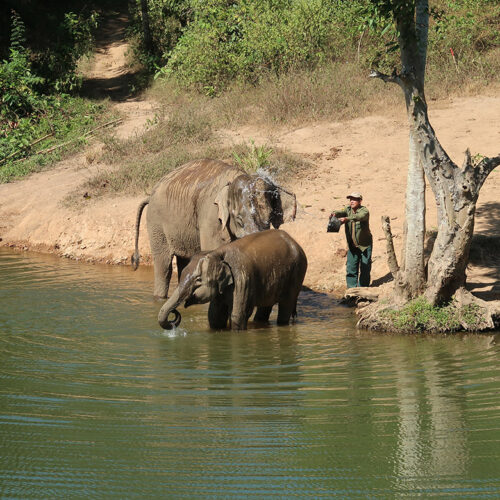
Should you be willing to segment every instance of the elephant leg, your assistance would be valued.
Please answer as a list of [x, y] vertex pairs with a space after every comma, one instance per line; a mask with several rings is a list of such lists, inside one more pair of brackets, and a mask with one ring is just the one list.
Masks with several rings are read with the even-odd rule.
[[162, 253], [160, 254], [153, 254], [154, 270], [154, 296], [158, 298], [167, 298], [170, 281], [172, 273], [172, 255]]
[[231, 330], [246, 330], [249, 317], [250, 317], [253, 311], [253, 307], [249, 312], [244, 308], [238, 308], [235, 312], [234, 308], [231, 317]]
[[271, 307], [258, 307], [254, 317], [254, 321], [256, 322], [260, 322], [264, 323], [269, 321], [269, 317], [271, 313], [272, 309], [272, 305]]
[[190, 259], [188, 258], [184, 258], [177, 256], [176, 257], [176, 261], [178, 273], [178, 280], [180, 283], [180, 279], [181, 273], [182, 271], [189, 262]]
[[278, 315], [277, 320], [278, 325], [288, 325], [290, 321], [290, 317], [296, 314], [296, 306], [298, 297], [300, 290], [289, 293], [279, 301]]
[[291, 317], [295, 309], [295, 305], [288, 302], [284, 303], [280, 302], [279, 305], [277, 321], [278, 326], [279, 325], [288, 325], [290, 321], [290, 317]]
[[172, 263], [173, 255], [168, 244], [164, 233], [161, 227], [156, 225], [148, 225], [148, 229], [150, 244], [154, 267], [154, 296], [158, 298], [167, 298], [172, 271]]
[[229, 306], [223, 302], [219, 300], [211, 300], [208, 311], [208, 316], [209, 324], [210, 328], [219, 330], [226, 328], [229, 316]]
[[253, 302], [249, 297], [249, 290], [245, 283], [241, 283], [236, 280], [233, 296], [231, 318], [231, 330], [246, 330], [248, 321], [253, 312], [255, 306]]

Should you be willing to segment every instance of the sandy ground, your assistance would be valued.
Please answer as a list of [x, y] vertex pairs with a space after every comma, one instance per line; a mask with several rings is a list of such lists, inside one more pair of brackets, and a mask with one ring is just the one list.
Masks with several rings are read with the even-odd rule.
[[[371, 116], [347, 122], [322, 122], [291, 130], [273, 131], [272, 139], [261, 130], [249, 128], [224, 132], [226, 141], [239, 142], [252, 139], [256, 142], [270, 142], [304, 156], [315, 166], [289, 181], [288, 185], [297, 195], [299, 209], [296, 221], [283, 226], [304, 248], [310, 263], [304, 285], [319, 291], [341, 293], [345, 285], [345, 237], [342, 229], [338, 234], [326, 233], [328, 215], [332, 210], [343, 206], [347, 192], [358, 190], [364, 195], [364, 204], [370, 209], [374, 246], [372, 280], [377, 284], [387, 279], [388, 273], [380, 216], [389, 214], [398, 252], [404, 223], [404, 203], [408, 154], [408, 131], [403, 103], [401, 109], [388, 112], [386, 116]], [[0, 185], [0, 244], [27, 251], [55, 252], [62, 256], [83, 261], [127, 264], [133, 251], [134, 225], [137, 206], [143, 197], [120, 197], [95, 200], [83, 198], [82, 182], [107, 166], [90, 161], [95, 156], [86, 151], [62, 162], [55, 168], [14, 183]], [[430, 120], [448, 154], [460, 165], [467, 146], [475, 153], [496, 157], [500, 152], [500, 89], [481, 96], [430, 102]], [[114, 131], [121, 138], [139, 133], [154, 113], [154, 104], [140, 99], [128, 99], [124, 87], [129, 73], [124, 56], [126, 46], [117, 32], [117, 27], [111, 25], [108, 38], [102, 40], [87, 78], [88, 92], [107, 92], [125, 117], [123, 124]], [[498, 169], [490, 175], [480, 193], [475, 233], [500, 236], [500, 173]], [[499, 294], [499, 267], [472, 267], [469, 271], [469, 280], [474, 288]], [[436, 227], [436, 213], [433, 195], [428, 191], [427, 225], [429, 229]], [[150, 253], [144, 216], [140, 241], [140, 250], [146, 264]], [[64, 198], [74, 191], [81, 192], [81, 202], [71, 209], [63, 205]]]

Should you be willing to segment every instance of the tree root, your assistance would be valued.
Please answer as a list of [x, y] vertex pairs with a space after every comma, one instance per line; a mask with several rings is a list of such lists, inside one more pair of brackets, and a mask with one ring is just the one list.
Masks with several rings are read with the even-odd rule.
[[461, 324], [464, 330], [471, 330], [482, 331], [494, 329], [500, 327], [500, 301], [485, 301], [475, 296], [469, 291], [464, 288], [459, 288], [454, 296], [454, 301], [460, 309], [467, 308], [470, 313], [461, 318]]
[[344, 297], [347, 301], [351, 301], [355, 300], [357, 302], [361, 300], [364, 301], [374, 302], [378, 300], [380, 292], [379, 293], [378, 288], [357, 287], [353, 287], [346, 290]]

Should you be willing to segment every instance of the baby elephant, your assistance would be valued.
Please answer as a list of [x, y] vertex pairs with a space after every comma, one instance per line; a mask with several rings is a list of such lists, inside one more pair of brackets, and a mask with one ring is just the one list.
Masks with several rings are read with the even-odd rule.
[[[284, 231], [271, 229], [251, 234], [221, 246], [215, 250], [196, 254], [182, 271], [179, 284], [171, 298], [162, 306], [158, 317], [159, 323], [165, 330], [180, 325], [181, 315], [176, 309], [183, 301], [185, 306], [210, 302], [208, 317], [210, 328], [221, 329], [226, 327], [229, 319], [232, 330], [242, 330], [247, 328], [247, 322], [256, 306], [257, 310], [254, 321], [264, 322], [268, 321], [273, 305], [279, 304], [277, 323], [281, 325], [288, 324], [292, 315], [296, 316], [296, 305], [307, 267], [307, 261], [304, 251], [295, 240]], [[174, 318], [171, 322], [167, 316], [174, 313]]]

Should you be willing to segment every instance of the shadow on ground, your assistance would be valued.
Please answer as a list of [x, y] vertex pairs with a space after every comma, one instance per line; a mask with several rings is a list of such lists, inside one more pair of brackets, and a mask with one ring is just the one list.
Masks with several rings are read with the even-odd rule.
[[467, 288], [473, 291], [474, 295], [485, 300], [500, 300], [500, 236], [476, 235], [473, 239], [470, 252], [469, 266], [473, 265], [481, 269], [481, 273], [480, 280], [468, 280], [467, 284]]
[[500, 235], [500, 202], [488, 202], [480, 205], [476, 210], [476, 221], [480, 218], [481, 228], [482, 232], [488, 232], [492, 234]]
[[[108, 78], [104, 77], [85, 78], [80, 91], [80, 96], [92, 99], [103, 99], [108, 98], [113, 101], [117, 102], [124, 101], [134, 96], [134, 87], [137, 87], [137, 83], [141, 75], [141, 71], [125, 71], [122, 73]], [[104, 20], [98, 32], [96, 39], [96, 54], [104, 53], [114, 44], [124, 43], [126, 39], [126, 30], [128, 23], [128, 18], [126, 14], [118, 14]]]
[[80, 95], [89, 99], [101, 99], [108, 98], [112, 101], [117, 102], [125, 101], [134, 95], [132, 89], [139, 75], [139, 71], [132, 73], [128, 73], [112, 78], [93, 78], [85, 80], [80, 91]]

